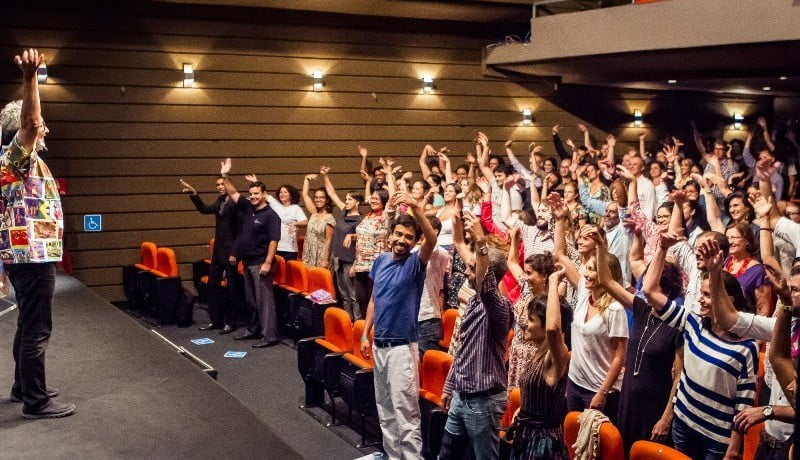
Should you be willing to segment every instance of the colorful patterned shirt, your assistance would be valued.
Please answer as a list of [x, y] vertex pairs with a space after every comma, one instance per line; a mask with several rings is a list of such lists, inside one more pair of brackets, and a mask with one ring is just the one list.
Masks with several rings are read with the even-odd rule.
[[387, 242], [389, 230], [389, 223], [390, 219], [386, 211], [379, 213], [371, 213], [363, 218], [356, 228], [356, 259], [354, 263], [354, 270], [357, 272], [370, 272], [373, 264], [379, 255], [387, 249]]
[[0, 258], [4, 264], [58, 262], [62, 259], [64, 225], [63, 220], [63, 211], [56, 183], [48, 167], [35, 151], [26, 152], [15, 137], [4, 150], [0, 159], [0, 182], [2, 186], [2, 197], [0, 197]]

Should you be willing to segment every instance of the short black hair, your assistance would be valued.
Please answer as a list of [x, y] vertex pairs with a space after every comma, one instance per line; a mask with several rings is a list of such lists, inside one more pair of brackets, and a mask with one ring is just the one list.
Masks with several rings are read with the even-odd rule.
[[724, 234], [714, 231], [707, 231], [700, 234], [697, 238], [702, 238], [709, 237], [713, 238], [718, 244], [723, 253], [723, 257], [727, 257], [730, 249], [730, 244], [727, 238]]
[[415, 233], [415, 239], [418, 241], [422, 235], [422, 230], [414, 218], [407, 214], [401, 214], [396, 217], [391, 227], [393, 233], [396, 227], [396, 226], [400, 225], [406, 227], [413, 228]]
[[515, 170], [513, 166], [501, 163], [495, 169], [495, 173], [500, 172], [508, 176], [514, 174]]
[[248, 188], [248, 190], [251, 188], [258, 187], [261, 191], [266, 193], [267, 192], [267, 188], [265, 184], [263, 182], [259, 181], [254, 181], [256, 182], [251, 182]]
[[384, 208], [388, 202], [389, 198], [389, 194], [387, 190], [383, 189], [379, 189], [372, 192], [377, 194], [382, 204]]
[[438, 235], [440, 233], [442, 226], [440, 219], [434, 216], [431, 216], [427, 218], [429, 222]]
[[534, 254], [525, 259], [524, 263], [540, 274], [545, 278], [548, 278], [555, 270], [555, 260], [551, 252], [547, 251], [541, 254]]

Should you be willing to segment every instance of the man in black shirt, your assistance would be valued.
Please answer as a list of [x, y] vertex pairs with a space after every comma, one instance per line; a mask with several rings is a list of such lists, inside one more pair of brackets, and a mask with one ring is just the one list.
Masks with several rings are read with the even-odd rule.
[[227, 288], [232, 305], [236, 290], [233, 287], [235, 276], [235, 264], [230, 264], [229, 259], [233, 249], [233, 245], [240, 226], [235, 203], [227, 194], [223, 177], [218, 177], [215, 184], [219, 196], [212, 204], [206, 205], [199, 196], [195, 188], [185, 181], [180, 181], [184, 192], [189, 194], [190, 199], [201, 214], [215, 214], [215, 234], [211, 262], [209, 269], [208, 280], [209, 295], [208, 300], [208, 310], [210, 323], [199, 328], [201, 330], [221, 329], [220, 334], [227, 334], [233, 332], [234, 328], [230, 325], [231, 315], [231, 309], [226, 307], [223, 301], [224, 289], [221, 285], [224, 273], [227, 282]]
[[260, 339], [253, 347], [261, 348], [279, 344], [275, 301], [273, 293], [273, 278], [272, 267], [281, 233], [281, 225], [279, 215], [267, 204], [267, 189], [263, 182], [252, 182], [249, 187], [249, 200], [239, 193], [227, 177], [231, 167], [231, 161], [228, 157], [222, 164], [220, 174], [223, 179], [226, 192], [240, 210], [242, 218], [242, 228], [235, 241], [230, 260], [233, 265], [240, 259], [244, 265], [245, 300], [252, 317], [244, 335], [236, 336], [235, 340]]

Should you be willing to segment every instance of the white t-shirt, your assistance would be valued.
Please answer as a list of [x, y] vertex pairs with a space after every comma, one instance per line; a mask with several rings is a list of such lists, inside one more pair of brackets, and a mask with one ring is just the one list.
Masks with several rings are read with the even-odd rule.
[[[571, 329], [572, 351], [568, 375], [573, 382], [584, 389], [596, 392], [602, 387], [614, 356], [614, 352], [610, 338], [628, 338], [629, 334], [627, 316], [621, 304], [615, 301], [610, 304], [603, 315], [597, 315], [587, 322], [585, 321], [589, 306], [590, 291], [585, 287], [585, 279], [581, 276], [576, 291], [577, 297]], [[621, 388], [623, 375], [621, 371], [612, 388], [618, 392]]]
[[642, 212], [647, 216], [648, 220], [652, 220], [656, 213], [656, 190], [651, 180], [641, 174], [637, 179], [637, 192]]
[[296, 204], [285, 206], [270, 195], [268, 200], [271, 207], [278, 215], [281, 221], [281, 238], [277, 247], [277, 251], [292, 252], [298, 252], [296, 228], [292, 231], [291, 224], [307, 220], [307, 218], [301, 207]]
[[[444, 283], [445, 273], [448, 271], [450, 263], [450, 253], [443, 248], [437, 245], [434, 249], [429, 259], [426, 270], [426, 274], [420, 301], [420, 309], [418, 315], [418, 321], [423, 321], [437, 318], [441, 318], [443, 309], [443, 300], [440, 294], [444, 287]], [[418, 247], [413, 250], [418, 252]]]

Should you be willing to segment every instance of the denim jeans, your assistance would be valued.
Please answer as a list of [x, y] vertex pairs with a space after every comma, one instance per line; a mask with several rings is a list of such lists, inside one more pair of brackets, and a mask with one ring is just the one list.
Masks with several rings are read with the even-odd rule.
[[507, 396], [506, 391], [502, 391], [497, 394], [477, 397], [462, 396], [457, 392], [453, 393], [445, 429], [447, 432], [445, 436], [451, 435], [468, 439], [476, 460], [484, 460], [497, 459], [499, 455], [499, 439], [498, 435], [499, 423], [506, 406]]
[[420, 357], [422, 357], [427, 350], [442, 350], [438, 343], [442, 337], [442, 319], [431, 319], [418, 323], [418, 340]]
[[672, 437], [675, 448], [684, 454], [695, 460], [721, 460], [725, 455], [725, 449], [722, 449], [710, 440], [693, 429], [677, 417], [674, 417], [672, 427]]

